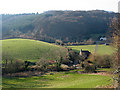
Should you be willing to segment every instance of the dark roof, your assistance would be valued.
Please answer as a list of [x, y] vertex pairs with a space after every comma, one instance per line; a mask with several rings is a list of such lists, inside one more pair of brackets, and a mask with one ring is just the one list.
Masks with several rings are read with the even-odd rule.
[[84, 52], [88, 52], [90, 51], [84, 50], [81, 51]]

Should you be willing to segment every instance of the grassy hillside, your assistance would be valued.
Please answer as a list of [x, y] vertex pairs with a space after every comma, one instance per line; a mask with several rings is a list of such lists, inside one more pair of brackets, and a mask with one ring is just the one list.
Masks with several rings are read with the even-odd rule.
[[41, 77], [39, 76], [26, 77], [12, 78], [3, 78], [3, 82], [2, 87], [5, 88], [93, 88], [107, 85], [111, 84], [112, 80], [110, 76], [95, 75], [89, 74], [81, 74], [69, 72], [57, 72], [53, 75], [48, 74]]
[[[100, 55], [108, 54], [109, 55], [115, 52], [115, 49], [113, 47], [106, 45], [98, 45], [97, 52], [97, 54], [102, 54]], [[74, 50], [80, 51], [81, 49], [84, 50], [88, 50], [93, 53], [95, 52], [96, 45], [81, 45], [79, 46], [68, 46], [70, 47]]]
[[6, 54], [17, 59], [28, 60], [37, 60], [43, 57], [49, 59], [55, 59], [55, 57], [59, 56], [57, 55], [61, 53], [61, 55], [65, 55], [66, 51], [67, 50], [62, 47], [55, 45], [40, 41], [33, 40], [27, 39], [5, 39], [7, 40], [2, 40], [2, 49], [3, 49], [2, 51], [3, 55], [7, 55]]

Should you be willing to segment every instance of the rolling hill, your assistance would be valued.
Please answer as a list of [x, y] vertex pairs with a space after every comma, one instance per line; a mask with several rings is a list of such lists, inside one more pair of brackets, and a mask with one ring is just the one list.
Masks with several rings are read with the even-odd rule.
[[[40, 59], [41, 58], [45, 58], [51, 60], [55, 60], [55, 58], [59, 55], [63, 56], [66, 55], [67, 50], [64, 48], [63, 47], [52, 44], [51, 44], [44, 42], [35, 40], [25, 39], [5, 39], [7, 40], [2, 40], [2, 49], [3, 57], [12, 57], [16, 59], [28, 60], [35, 61]], [[6, 58], [2, 58], [4, 59]]]

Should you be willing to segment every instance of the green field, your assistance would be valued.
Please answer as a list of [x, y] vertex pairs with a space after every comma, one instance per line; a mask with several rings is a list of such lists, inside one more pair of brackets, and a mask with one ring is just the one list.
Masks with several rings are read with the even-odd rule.
[[[27, 39], [5, 39], [7, 40], [2, 40], [2, 53], [4, 56], [8, 56], [7, 55], [16, 59], [28, 60], [34, 62], [35, 62], [41, 58], [43, 57], [48, 59], [53, 60], [59, 55], [57, 54], [65, 55], [67, 51], [67, 49], [63, 48], [63, 47], [48, 43], [40, 41]], [[111, 54], [116, 50], [114, 49], [110, 46], [102, 45], [98, 45], [97, 53], [100, 54]], [[67, 46], [70, 47], [74, 50], [80, 51], [81, 49], [85, 50], [89, 50], [90, 52], [94, 53], [95, 49], [96, 46], [94, 45], [83, 45], [79, 46]]]
[[[115, 52], [115, 50], [112, 46], [106, 45], [98, 45], [97, 52], [97, 54], [103, 55], [108, 54], [109, 55]], [[84, 50], [88, 50], [93, 53], [95, 52], [96, 45], [82, 45], [78, 46], [67, 46], [73, 49], [74, 50], [80, 51], [81, 49]]]
[[4, 56], [6, 55], [7, 57], [7, 55], [16, 59], [20, 59], [25, 60], [35, 61], [35, 62], [41, 58], [43, 58], [43, 57], [51, 60], [52, 59], [54, 60], [59, 54], [63, 56], [66, 54], [67, 50], [64, 48], [63, 47], [48, 43], [40, 41], [27, 39], [5, 39], [7, 40], [2, 40], [2, 52]]
[[2, 87], [5, 88], [94, 88], [103, 86], [110, 85], [112, 81], [112, 78], [109, 76], [96, 75], [90, 74], [80, 74], [73, 72], [54, 72], [54, 75], [50, 75], [49, 73], [43, 76], [39, 76], [25, 77], [17, 78], [19, 77], [15, 78], [3, 78]]

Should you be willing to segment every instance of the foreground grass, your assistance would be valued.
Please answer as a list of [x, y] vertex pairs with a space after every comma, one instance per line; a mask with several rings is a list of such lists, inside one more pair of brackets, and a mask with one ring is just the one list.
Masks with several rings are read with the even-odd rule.
[[50, 75], [49, 72], [47, 75], [41, 76], [37, 76], [17, 78], [3, 78], [2, 87], [5, 88], [94, 88], [102, 86], [110, 85], [112, 81], [111, 77], [109, 76], [96, 75], [88, 74], [80, 74], [73, 72], [55, 72], [54, 75]]
[[52, 59], [54, 60], [58, 55], [59, 54], [63, 55], [64, 56], [66, 54], [67, 50], [60, 46], [55, 45], [48, 43], [40, 41], [27, 39], [5, 39], [7, 40], [2, 40], [2, 51], [3, 55], [6, 55], [18, 59], [27, 60], [34, 61], [32, 62], [39, 60], [41, 58], [46, 57], [48, 59]]
[[95, 71], [100, 71], [111, 72], [113, 71], [113, 68], [99, 68]]
[[[116, 50], [112, 47], [108, 45], [98, 45], [97, 52], [97, 54], [104, 55], [104, 54], [108, 54], [109, 55], [114, 53], [115, 51]], [[79, 46], [68, 46], [70, 47], [74, 50], [80, 51], [81, 49], [86, 50], [88, 50], [93, 53], [95, 52], [96, 45], [81, 45]]]

